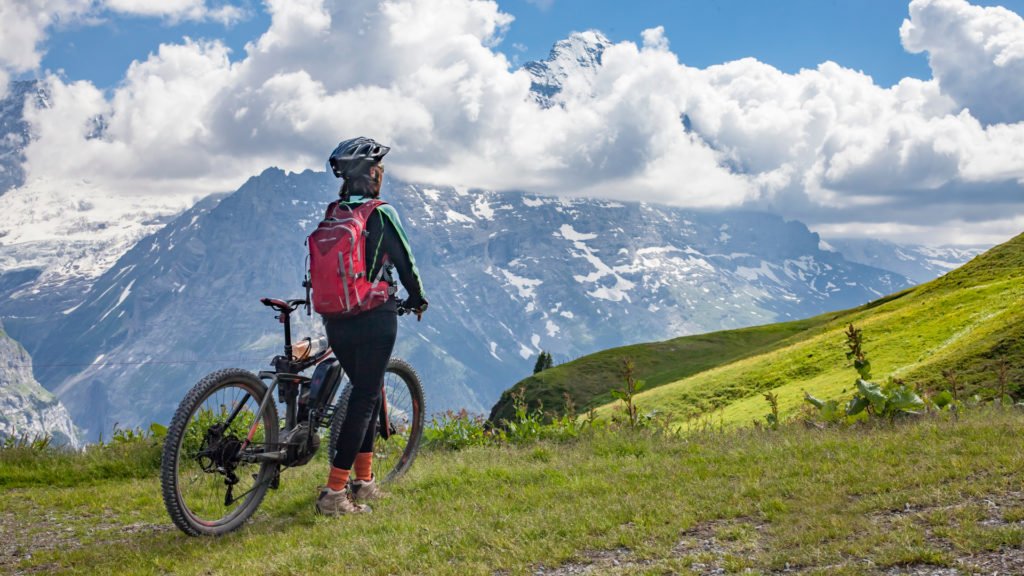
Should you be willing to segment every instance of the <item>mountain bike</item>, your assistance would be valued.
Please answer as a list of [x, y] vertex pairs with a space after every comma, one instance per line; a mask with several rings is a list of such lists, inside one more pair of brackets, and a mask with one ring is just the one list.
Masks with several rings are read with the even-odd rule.
[[[213, 372], [200, 380], [181, 401], [169, 426], [162, 453], [161, 484], [164, 503], [173, 523], [187, 535], [223, 535], [240, 527], [259, 507], [268, 489], [278, 489], [283, 469], [305, 465], [314, 458], [321, 445], [320, 430], [329, 430], [329, 453], [333, 458], [352, 388], [324, 339], [306, 338], [293, 345], [290, 315], [309, 300], [282, 300], [263, 298], [260, 302], [276, 311], [284, 330], [284, 354], [272, 358], [273, 370], [256, 373], [234, 367]], [[409, 469], [418, 451], [424, 424], [424, 396], [416, 371], [404, 360], [391, 358], [384, 376], [381, 415], [368, 432], [379, 434], [374, 451], [375, 469], [385, 472], [381, 483], [393, 482]], [[284, 418], [279, 420], [278, 403], [284, 408]], [[300, 374], [314, 367], [311, 377]], [[339, 387], [343, 391], [333, 400]], [[399, 315], [410, 311], [400, 308]]]

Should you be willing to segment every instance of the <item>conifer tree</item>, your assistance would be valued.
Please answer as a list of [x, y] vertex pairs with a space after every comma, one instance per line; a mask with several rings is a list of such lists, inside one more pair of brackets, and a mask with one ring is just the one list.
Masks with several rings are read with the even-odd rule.
[[552, 357], [550, 353], [543, 350], [538, 357], [533, 370], [533, 374], [536, 374], [542, 371], [553, 367], [553, 361]]
[[537, 374], [544, 370], [545, 351], [542, 351], [539, 355], [533, 370], [533, 374]]

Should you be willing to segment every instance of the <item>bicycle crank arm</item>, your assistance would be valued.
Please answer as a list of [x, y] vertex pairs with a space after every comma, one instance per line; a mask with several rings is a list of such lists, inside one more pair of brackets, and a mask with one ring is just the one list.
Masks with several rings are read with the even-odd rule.
[[274, 462], [284, 462], [287, 457], [287, 450], [282, 450], [278, 451], [247, 454], [239, 459], [249, 463]]

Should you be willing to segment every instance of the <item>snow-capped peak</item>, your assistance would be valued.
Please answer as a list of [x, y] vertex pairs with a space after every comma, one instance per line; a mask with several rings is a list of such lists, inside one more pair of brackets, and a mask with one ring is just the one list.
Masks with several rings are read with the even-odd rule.
[[587, 89], [591, 86], [598, 70], [601, 66], [603, 53], [611, 44], [610, 40], [597, 30], [589, 30], [582, 32], [574, 32], [567, 38], [556, 43], [546, 60], [527, 63], [524, 68], [530, 75], [532, 80], [531, 91], [536, 101], [544, 107], [550, 107], [558, 103], [558, 95], [562, 93], [566, 86], [566, 82], [570, 80]]

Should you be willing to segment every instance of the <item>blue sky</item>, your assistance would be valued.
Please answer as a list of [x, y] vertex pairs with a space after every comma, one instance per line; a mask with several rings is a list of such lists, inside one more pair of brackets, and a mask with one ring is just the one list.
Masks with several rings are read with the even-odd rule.
[[[904, 77], [929, 78], [931, 73], [925, 54], [909, 54], [901, 45], [898, 29], [908, 14], [906, 3], [898, 0], [636, 0], [630, 2], [598, 0], [502, 0], [499, 7], [516, 18], [498, 49], [517, 64], [546, 58], [552, 45], [572, 32], [598, 28], [613, 41], [640, 41], [641, 30], [662, 25], [674, 51], [686, 65], [703, 67], [750, 56], [790, 73], [830, 60], [871, 75], [879, 85], [892, 85]], [[183, 22], [172, 24], [153, 18], [107, 14], [102, 25], [77, 23], [56, 28], [48, 43], [42, 67], [52, 70], [63, 69], [70, 80], [87, 79], [106, 89], [119, 83], [132, 60], [143, 60], [162, 43], [178, 43], [184, 37], [222, 39], [233, 51], [233, 58], [243, 57], [245, 44], [259, 36], [269, 25], [271, 19], [259, 2], [244, 2], [248, 17], [230, 26], [209, 22]], [[1024, 15], [1024, 0], [974, 1], [977, 6], [1003, 6]]]
[[593, 2], [585, 0], [557, 0], [545, 9], [524, 0], [515, 0], [502, 5], [518, 17], [507, 41], [530, 47], [523, 57], [530, 59], [547, 56], [545, 45], [570, 29], [595, 28], [602, 30], [613, 40], [638, 40], [641, 30], [661, 25], [680, 59], [688, 65], [703, 67], [745, 57], [753, 57], [788, 72], [814, 67], [824, 60], [833, 60], [851, 68], [864, 70], [882, 84], [892, 84], [904, 76], [927, 77], [930, 73], [924, 56], [907, 54], [901, 47], [898, 30], [908, 11], [905, 3], [894, 0], [798, 0], [776, 1], [739, 0], [638, 0], [630, 2]]
[[[635, 198], [692, 208], [768, 210], [804, 222], [827, 237], [875, 237], [907, 242], [972, 244], [1001, 242], [1024, 227], [1024, 0], [641, 0], [606, 2], [576, 0], [48, 0], [53, 13], [36, 13], [37, 0], [7, 0], [15, 9], [0, 12], [0, 88], [6, 77], [40, 77], [50, 90], [46, 107], [26, 111], [34, 137], [25, 148], [28, 183], [59, 191], [87, 182], [113, 194], [161, 194], [191, 201], [209, 193], [231, 191], [270, 165], [290, 170], [323, 169], [325, 153], [345, 137], [368, 134], [393, 146], [389, 174], [408, 181], [465, 187], [618, 198], [627, 189]], [[607, 35], [602, 64], [581, 65], [575, 56], [598, 46], [598, 37], [583, 34], [540, 83], [564, 83], [552, 101], [539, 101], [530, 91], [533, 80], [519, 65], [546, 57], [553, 43], [590, 28]]]

